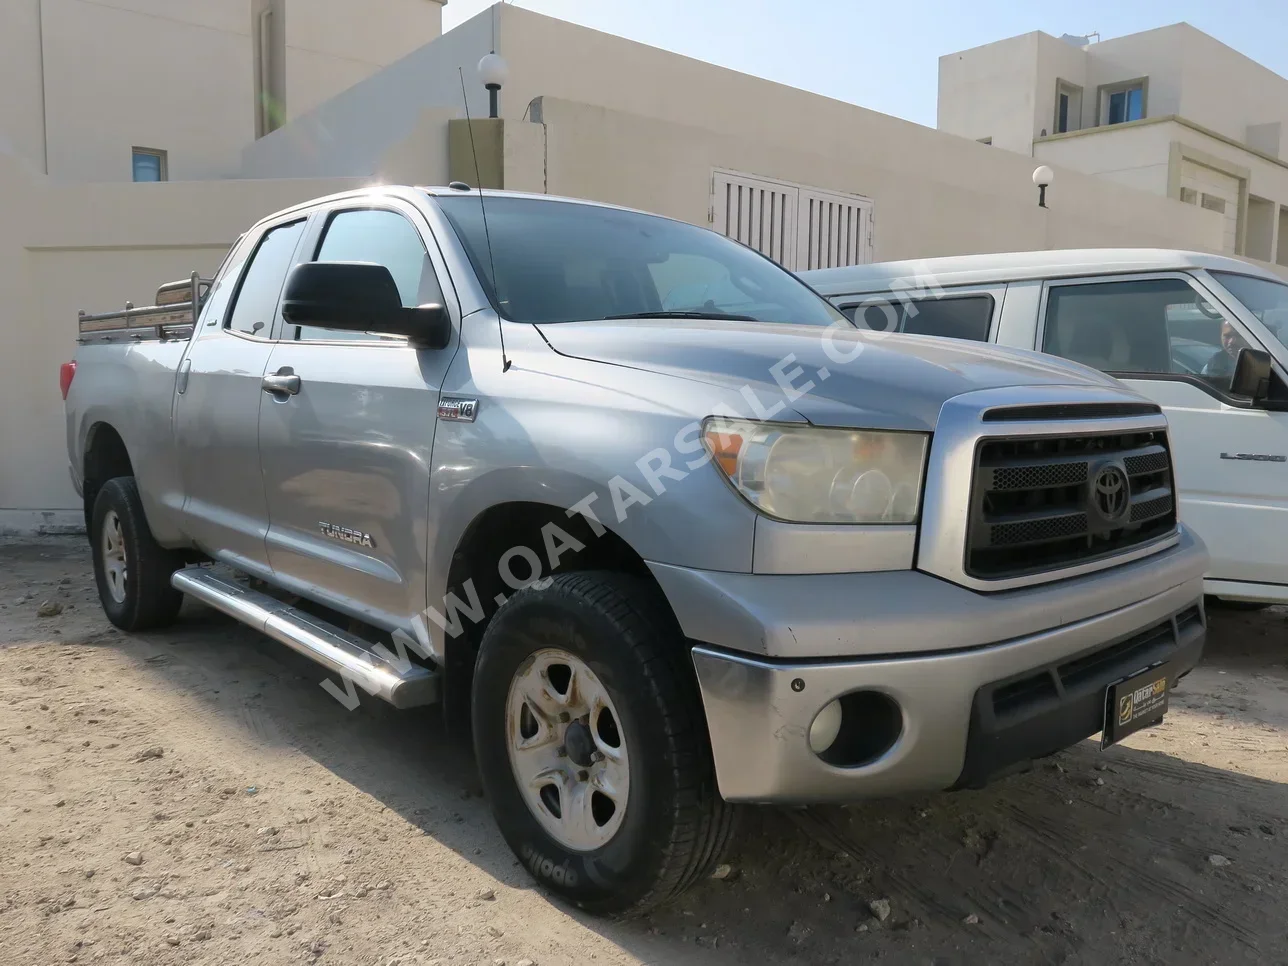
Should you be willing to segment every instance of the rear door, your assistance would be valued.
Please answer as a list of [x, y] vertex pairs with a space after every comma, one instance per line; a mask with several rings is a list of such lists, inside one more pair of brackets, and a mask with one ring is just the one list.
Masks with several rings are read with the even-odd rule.
[[183, 513], [188, 534], [201, 549], [252, 574], [269, 574], [265, 542], [268, 515], [260, 464], [258, 429], [262, 379], [273, 345], [270, 339], [282, 286], [308, 222], [299, 216], [272, 225], [257, 236], [243, 239], [207, 302], [198, 330], [177, 374], [174, 416], [176, 447], [184, 484]]
[[319, 214], [303, 260], [372, 262], [389, 267], [406, 306], [445, 303], [455, 323], [451, 344], [440, 350], [416, 349], [403, 338], [282, 324], [266, 373], [297, 376], [298, 393], [259, 393], [259, 442], [270, 524], [266, 541], [275, 581], [303, 595], [387, 629], [405, 625], [425, 608], [427, 527], [431, 457], [441, 382], [458, 343], [459, 311], [441, 257], [425, 218], [411, 203], [383, 198], [377, 206], [339, 207]]
[[1261, 348], [1252, 334], [1199, 282], [1185, 273], [1158, 274], [1063, 280], [1047, 283], [1040, 336], [1042, 350], [1107, 371], [1162, 405], [1169, 420], [1182, 517], [1205, 540], [1212, 555], [1210, 579], [1288, 584], [1288, 555], [1283, 551], [1288, 525], [1288, 414], [1252, 407], [1250, 400], [1230, 394], [1236, 354], [1243, 347]]

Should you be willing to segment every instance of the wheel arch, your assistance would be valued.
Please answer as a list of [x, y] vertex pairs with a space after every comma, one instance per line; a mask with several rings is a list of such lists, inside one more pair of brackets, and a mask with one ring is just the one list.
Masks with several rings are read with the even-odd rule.
[[[528, 565], [534, 556], [541, 563], [540, 577], [572, 571], [600, 570], [626, 574], [648, 586], [675, 620], [666, 595], [639, 552], [614, 529], [590, 521], [555, 504], [523, 500], [496, 503], [478, 512], [462, 532], [450, 559], [443, 596], [430, 605], [448, 619], [448, 631], [434, 628], [435, 637], [441, 632], [444, 670], [443, 704], [445, 717], [452, 728], [469, 728], [469, 696], [474, 667], [483, 633], [504, 598], [515, 590], [501, 574], [502, 559], [514, 548], [526, 548], [530, 553], [513, 553], [508, 561], [509, 574], [519, 582], [534, 578]], [[482, 612], [482, 619], [452, 621], [453, 600], [471, 607], [477, 602], [476, 615]], [[458, 605], [456, 615], [465, 613]]]
[[84, 514], [87, 530], [91, 527], [94, 503], [101, 488], [108, 480], [118, 477], [135, 475], [133, 464], [123, 437], [110, 422], [100, 421], [92, 424], [86, 433], [82, 459], [81, 472]]

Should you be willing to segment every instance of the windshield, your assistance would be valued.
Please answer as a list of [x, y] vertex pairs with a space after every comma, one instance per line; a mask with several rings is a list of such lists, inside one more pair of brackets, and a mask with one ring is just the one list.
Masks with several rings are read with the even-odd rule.
[[1266, 279], [1229, 272], [1213, 271], [1213, 275], [1253, 314], [1258, 318], [1282, 345], [1288, 346], [1288, 285]]
[[[478, 194], [463, 194], [435, 198], [457, 233], [496, 310], [512, 321], [539, 323], [646, 317], [710, 318], [826, 326], [845, 319], [839, 312], [794, 276], [752, 250], [708, 230], [661, 217], [593, 205], [500, 196], [486, 197], [486, 237]], [[494, 267], [496, 284], [489, 287]]]

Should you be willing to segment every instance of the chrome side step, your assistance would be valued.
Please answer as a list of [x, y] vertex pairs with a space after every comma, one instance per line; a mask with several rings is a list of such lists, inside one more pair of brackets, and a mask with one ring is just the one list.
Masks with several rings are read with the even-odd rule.
[[400, 708], [434, 704], [439, 698], [439, 677], [437, 672], [416, 664], [401, 669], [374, 652], [368, 642], [268, 595], [257, 592], [200, 567], [191, 567], [176, 572], [171, 579], [172, 586], [272, 638], [348, 679], [368, 693]]

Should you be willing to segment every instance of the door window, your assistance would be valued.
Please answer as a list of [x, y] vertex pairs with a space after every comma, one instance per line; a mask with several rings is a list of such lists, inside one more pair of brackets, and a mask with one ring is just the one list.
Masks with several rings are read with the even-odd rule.
[[[881, 331], [894, 331], [984, 342], [988, 340], [994, 305], [993, 296], [986, 294], [952, 297], [901, 300], [900, 295], [891, 293], [867, 298], [861, 304], [842, 307], [842, 312], [860, 327]], [[895, 328], [889, 328], [893, 320]]]
[[225, 327], [238, 332], [267, 338], [271, 332], [286, 274], [291, 265], [296, 247], [305, 225], [305, 219], [270, 229], [260, 241], [244, 275], [231, 313], [225, 322]]
[[1042, 350], [1115, 374], [1167, 374], [1191, 377], [1224, 394], [1229, 392], [1238, 352], [1249, 345], [1232, 322], [1184, 279], [1170, 278], [1052, 286], [1048, 299]]
[[[390, 270], [404, 307], [443, 303], [443, 294], [420, 234], [409, 220], [395, 211], [371, 209], [338, 212], [331, 219], [317, 253], [316, 261], [364, 262], [382, 265]], [[399, 337], [331, 329], [315, 326], [297, 326], [294, 336], [297, 340], [319, 340], [406, 341]]]

